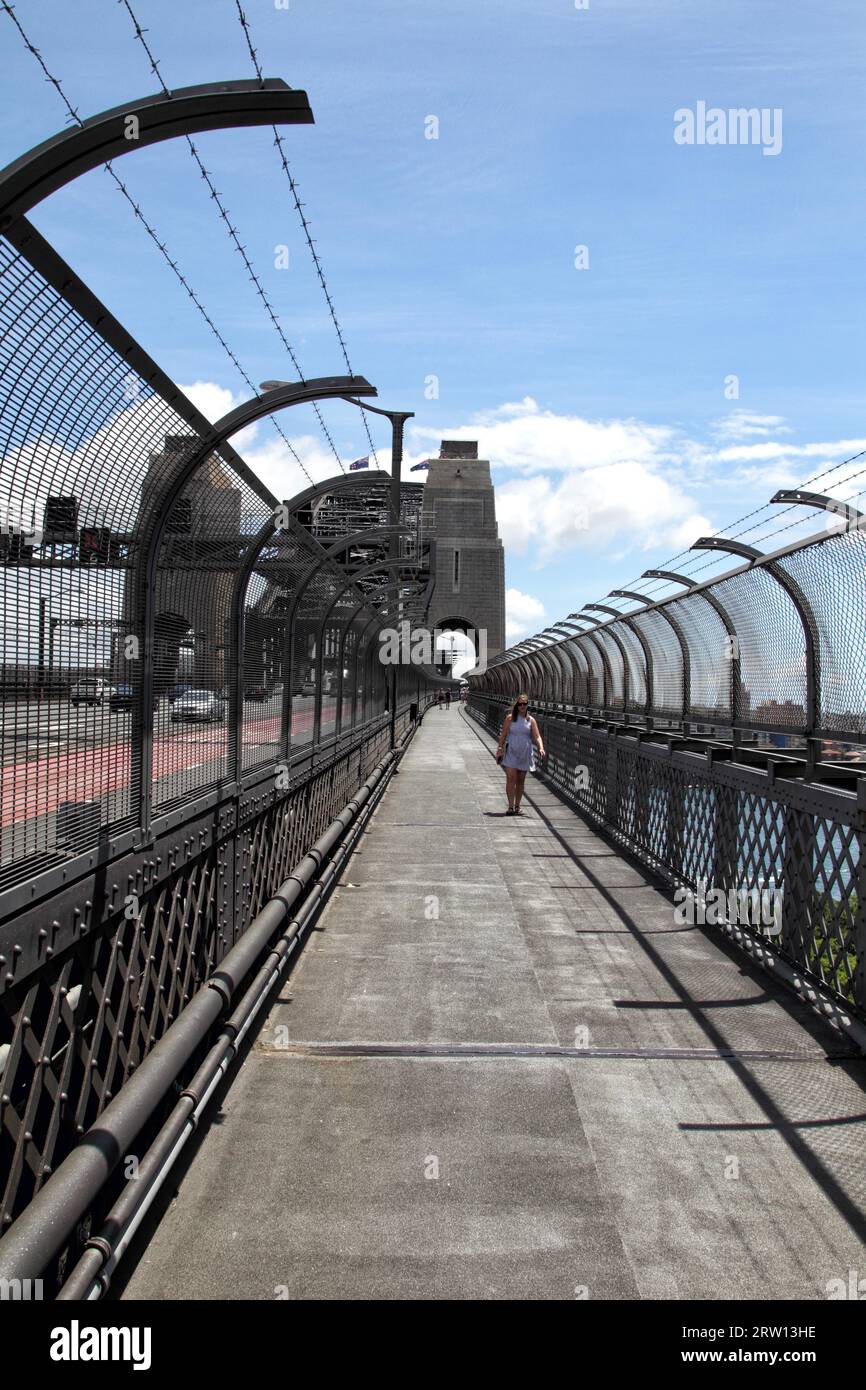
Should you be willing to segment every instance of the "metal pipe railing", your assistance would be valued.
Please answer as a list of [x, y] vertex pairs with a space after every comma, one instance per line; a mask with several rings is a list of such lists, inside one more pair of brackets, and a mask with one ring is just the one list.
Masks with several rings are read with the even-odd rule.
[[390, 748], [353, 798], [308, 851], [209, 978], [90, 1129], [0, 1241], [0, 1278], [39, 1277], [69, 1238], [156, 1107], [212, 1029], [231, 1004], [232, 999], [286, 921], [383, 777], [397, 764], [403, 750]]

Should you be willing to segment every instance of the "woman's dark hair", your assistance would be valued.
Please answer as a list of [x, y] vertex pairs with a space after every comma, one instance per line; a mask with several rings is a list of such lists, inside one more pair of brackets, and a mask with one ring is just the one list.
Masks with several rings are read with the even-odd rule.
[[529, 698], [526, 693], [520, 693], [516, 698], [511, 713], [512, 720], [518, 716], [518, 704], [522, 701], [526, 701], [528, 709]]

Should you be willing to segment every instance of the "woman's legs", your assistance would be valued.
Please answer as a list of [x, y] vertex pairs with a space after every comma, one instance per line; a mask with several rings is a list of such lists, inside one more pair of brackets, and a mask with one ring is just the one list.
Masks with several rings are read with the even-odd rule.
[[519, 810], [523, 794], [526, 775], [526, 772], [515, 769], [514, 772], [515, 776], [514, 803], [515, 810]]
[[506, 776], [506, 790], [509, 810], [513, 810], [515, 805], [517, 770], [511, 767], [505, 768]]

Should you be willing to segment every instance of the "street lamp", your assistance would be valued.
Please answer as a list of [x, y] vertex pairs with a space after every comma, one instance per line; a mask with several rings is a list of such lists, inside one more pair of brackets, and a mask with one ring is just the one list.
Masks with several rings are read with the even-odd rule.
[[[390, 411], [370, 404], [351, 395], [347, 394], [339, 397], [360, 409], [383, 416], [390, 420], [392, 428], [392, 441], [391, 496], [390, 505], [393, 525], [399, 526], [401, 508], [400, 503], [400, 491], [404, 426], [407, 419], [414, 418], [414, 412]], [[280, 380], [269, 380], [260, 384], [259, 390], [266, 393], [291, 384]], [[397, 557], [399, 538], [395, 535], [391, 542], [393, 557]]]

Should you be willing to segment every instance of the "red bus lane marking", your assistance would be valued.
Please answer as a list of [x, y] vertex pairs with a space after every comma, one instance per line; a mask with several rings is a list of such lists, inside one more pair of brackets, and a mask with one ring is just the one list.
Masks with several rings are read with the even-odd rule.
[[[130, 744], [117, 742], [44, 757], [0, 768], [0, 826], [5, 827], [55, 810], [64, 801], [94, 801], [123, 790], [130, 783]], [[223, 757], [227, 747], [227, 730], [221, 726], [186, 729], [158, 738], [154, 746], [154, 779], [162, 778]], [[282, 720], [277, 716], [265, 720], [247, 719], [242, 726], [242, 747], [246, 749], [278, 740]], [[313, 710], [304, 710], [295, 714], [292, 721], [292, 735], [309, 730], [313, 724]]]

